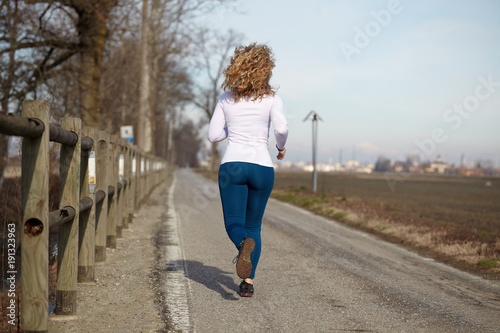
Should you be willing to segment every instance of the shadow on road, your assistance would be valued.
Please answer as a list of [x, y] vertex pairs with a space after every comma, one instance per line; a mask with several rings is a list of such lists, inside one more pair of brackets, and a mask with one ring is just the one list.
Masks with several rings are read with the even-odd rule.
[[220, 294], [224, 299], [231, 300], [239, 300], [239, 298], [235, 296], [239, 287], [235, 283], [233, 277], [228, 275], [233, 273], [231, 272], [227, 272], [212, 266], [207, 266], [198, 261], [188, 260], [185, 261], [175, 261], [167, 263], [167, 267], [182, 267], [184, 264], [186, 268], [186, 276], [190, 279], [205, 286], [206, 287]]

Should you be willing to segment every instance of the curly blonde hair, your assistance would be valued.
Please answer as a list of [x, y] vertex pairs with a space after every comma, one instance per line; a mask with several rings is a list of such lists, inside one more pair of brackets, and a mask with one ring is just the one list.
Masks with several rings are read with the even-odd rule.
[[247, 46], [240, 45], [235, 48], [234, 54], [230, 61], [229, 66], [224, 70], [225, 79], [222, 85], [223, 91], [230, 91], [235, 101], [239, 101], [242, 98], [250, 98], [254, 101], [266, 95], [273, 95], [276, 93], [269, 83], [272, 73], [272, 69], [275, 67], [274, 58], [271, 48], [264, 44], [259, 44], [253, 43]]

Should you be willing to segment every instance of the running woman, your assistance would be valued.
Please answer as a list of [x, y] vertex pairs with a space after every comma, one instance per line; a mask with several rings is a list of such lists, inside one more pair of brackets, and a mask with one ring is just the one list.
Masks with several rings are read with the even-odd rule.
[[225, 92], [218, 101], [209, 125], [208, 138], [210, 142], [219, 142], [227, 138], [228, 144], [219, 169], [218, 180], [226, 232], [230, 239], [238, 250], [238, 255], [235, 259], [237, 275], [242, 279], [239, 289], [241, 297], [253, 297], [254, 289], [253, 283], [261, 252], [261, 229], [263, 214], [274, 184], [274, 169], [268, 146], [269, 129], [272, 124], [276, 141], [277, 159], [282, 160], [286, 153], [285, 145], [288, 134], [288, 127], [284, 113], [283, 102], [269, 83], [275, 63], [273, 53], [267, 45], [254, 43], [247, 46], [237, 46], [229, 65], [224, 71], [225, 79], [222, 86]]

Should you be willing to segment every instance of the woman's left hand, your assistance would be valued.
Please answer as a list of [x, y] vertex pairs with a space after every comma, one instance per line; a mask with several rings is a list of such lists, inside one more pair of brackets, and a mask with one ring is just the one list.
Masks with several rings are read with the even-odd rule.
[[278, 151], [277, 159], [280, 160], [282, 160], [285, 156], [286, 152], [286, 148], [285, 147], [282, 151]]

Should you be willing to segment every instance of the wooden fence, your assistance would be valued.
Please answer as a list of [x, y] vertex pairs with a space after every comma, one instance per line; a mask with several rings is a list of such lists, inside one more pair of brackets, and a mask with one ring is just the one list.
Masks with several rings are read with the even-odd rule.
[[[80, 118], [64, 118], [60, 127], [49, 123], [49, 104], [45, 101], [24, 101], [22, 107], [22, 116], [0, 115], [0, 132], [9, 135], [22, 136], [22, 171], [21, 175], [22, 197], [21, 207], [23, 215], [21, 229], [21, 330], [25, 332], [47, 332], [49, 311], [49, 229], [58, 227], [57, 283], [55, 314], [60, 315], [76, 315], [77, 295], [77, 283], [95, 281], [94, 262], [106, 260], [106, 248], [116, 248], [116, 240], [132, 220], [134, 210], [138, 208], [140, 202], [147, 197], [154, 186], [165, 180], [167, 164], [164, 160], [142, 152], [129, 142], [116, 136], [92, 127], [82, 126]], [[59, 210], [49, 212], [49, 141], [61, 143], [59, 172], [60, 194]]]

